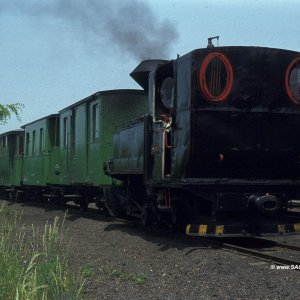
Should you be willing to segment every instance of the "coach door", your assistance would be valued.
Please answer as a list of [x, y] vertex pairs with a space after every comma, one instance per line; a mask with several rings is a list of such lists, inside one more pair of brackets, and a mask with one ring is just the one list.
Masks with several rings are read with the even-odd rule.
[[71, 133], [71, 151], [73, 160], [72, 163], [73, 172], [72, 175], [72, 182], [75, 183], [81, 183], [81, 184], [86, 182], [87, 154], [87, 121], [86, 102], [74, 108], [73, 115], [73, 121]]
[[72, 163], [71, 138], [72, 116], [72, 110], [68, 110], [66, 111], [61, 113], [60, 118], [60, 130], [61, 164], [61, 179], [62, 183], [70, 183], [71, 179], [72, 169]]

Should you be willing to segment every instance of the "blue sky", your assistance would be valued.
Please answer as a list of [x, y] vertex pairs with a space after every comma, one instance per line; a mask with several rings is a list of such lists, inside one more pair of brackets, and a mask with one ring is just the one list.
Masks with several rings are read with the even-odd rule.
[[[300, 14], [297, 0], [260, 0], [255, 1], [223, 0], [151, 0], [85, 0], [0, 0], [0, 99], [1, 103], [21, 102], [25, 104], [20, 124], [14, 117], [0, 129], [1, 132], [17, 128], [26, 123], [57, 111], [83, 98], [101, 90], [124, 88], [138, 88], [138, 86], [128, 75], [140, 61], [140, 57], [149, 58], [150, 52], [155, 58], [159, 55], [172, 59], [178, 54], [182, 55], [194, 49], [206, 47], [208, 36], [220, 35], [219, 46], [241, 45], [264, 46], [300, 51]], [[139, 42], [139, 35], [146, 40], [147, 52]]]

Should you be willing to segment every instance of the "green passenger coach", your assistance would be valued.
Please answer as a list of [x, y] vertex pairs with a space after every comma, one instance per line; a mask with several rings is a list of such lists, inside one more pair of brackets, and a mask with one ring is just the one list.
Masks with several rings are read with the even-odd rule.
[[24, 130], [15, 130], [4, 133], [0, 135], [0, 185], [2, 190], [8, 192], [15, 189], [17, 187], [22, 183], [22, 160], [23, 154], [24, 134]]
[[54, 184], [59, 184], [59, 175], [56, 169], [58, 166], [60, 161], [58, 144], [59, 140], [58, 134], [59, 120], [57, 114], [53, 114], [46, 117], [36, 120], [21, 127], [25, 130], [24, 159], [23, 183], [27, 186], [31, 186], [31, 190], [38, 186], [46, 187], [46, 186]]
[[72, 200], [77, 199], [79, 204], [84, 207], [87, 203], [101, 198], [103, 186], [111, 184], [111, 178], [104, 174], [103, 168], [104, 162], [108, 160], [112, 154], [112, 136], [114, 131], [123, 126], [128, 121], [146, 113], [147, 109], [147, 95], [144, 91], [138, 90], [115, 90], [111, 91], [104, 91], [98, 92], [64, 109], [59, 112], [60, 126], [60, 155], [61, 159], [59, 167], [60, 181], [60, 185], [64, 187], [63, 196], [66, 200], [72, 198]]

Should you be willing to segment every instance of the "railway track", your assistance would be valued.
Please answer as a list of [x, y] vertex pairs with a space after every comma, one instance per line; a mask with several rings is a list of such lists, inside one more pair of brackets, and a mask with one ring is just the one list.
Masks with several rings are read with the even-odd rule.
[[[174, 238], [196, 243], [201, 239], [201, 242], [206, 241], [208, 246], [212, 246], [239, 254], [247, 256], [271, 263], [271, 266], [278, 265], [283, 266], [287, 269], [300, 270], [300, 246], [294, 244], [282, 243], [275, 241], [262, 238], [250, 237], [245, 237], [233, 239], [220, 239], [204, 237], [195, 237], [183, 235], [182, 233], [172, 232], [165, 230], [156, 230], [154, 231], [163, 234], [167, 234], [173, 236]], [[125, 223], [131, 226], [135, 226], [143, 227], [142, 225], [137, 223], [137, 222], [120, 219], [114, 219], [117, 221]], [[146, 229], [151, 231], [153, 234], [153, 229]]]
[[[277, 265], [284, 266], [288, 269], [300, 270], [300, 245], [289, 244], [267, 239], [254, 237], [232, 238], [217, 238], [187, 236], [177, 232], [171, 231], [167, 229], [160, 229], [146, 228], [140, 223], [134, 220], [130, 220], [100, 215], [98, 209], [94, 208], [90, 208], [84, 213], [80, 212], [79, 207], [68, 203], [66, 206], [60, 208], [67, 209], [71, 214], [78, 215], [82, 217], [94, 218], [100, 220], [120, 222], [134, 227], [154, 233], [165, 235], [190, 243], [196, 246], [199, 241], [206, 243], [208, 247], [212, 247], [222, 249], [268, 262]], [[28, 205], [40, 205], [35, 202]]]
[[[300, 270], [300, 246], [294, 245], [295, 244], [282, 243], [275, 241], [261, 238], [249, 237], [237, 239], [220, 239], [204, 237], [195, 237], [183, 235], [182, 233], [172, 232], [165, 230], [160, 230], [146, 229], [152, 232], [156, 232], [160, 234], [167, 234], [177, 239], [197, 243], [201, 238], [201, 242], [205, 241], [208, 246], [214, 246], [214, 247], [230, 251], [268, 262], [275, 265], [285, 266], [286, 269]], [[125, 223], [131, 226], [135, 226], [143, 227], [142, 225], [137, 223], [137, 222], [120, 219], [114, 219], [117, 221]], [[243, 246], [245, 242], [250, 244], [249, 245]], [[293, 258], [289, 258], [290, 255]]]
[[[227, 242], [209, 239], [211, 243], [217, 246], [220, 246], [220, 248], [234, 252], [238, 254], [244, 255], [268, 262], [275, 265], [285, 266], [286, 269], [300, 270], [300, 246], [278, 242], [260, 238], [244, 238], [243, 237], [244, 241], [238, 239], [235, 241], [231, 241]], [[245, 242], [250, 242], [251, 246], [248, 245], [244, 246]]]

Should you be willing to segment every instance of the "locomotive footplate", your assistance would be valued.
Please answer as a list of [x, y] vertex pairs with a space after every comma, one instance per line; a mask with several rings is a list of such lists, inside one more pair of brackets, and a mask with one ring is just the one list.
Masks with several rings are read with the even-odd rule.
[[214, 237], [229, 236], [270, 236], [286, 234], [291, 234], [300, 233], [300, 223], [286, 223], [284, 224], [259, 224], [255, 226], [251, 225], [241, 224], [188, 224], [186, 227], [186, 235], [199, 236], [209, 236]]

